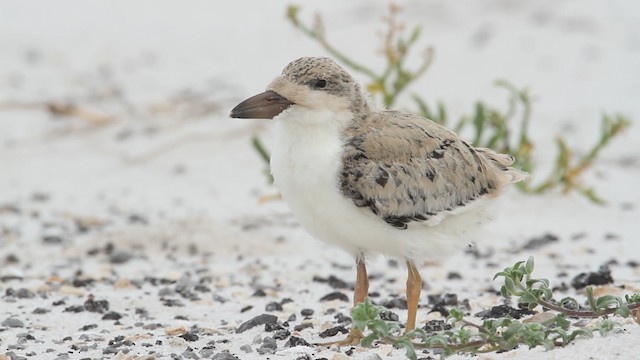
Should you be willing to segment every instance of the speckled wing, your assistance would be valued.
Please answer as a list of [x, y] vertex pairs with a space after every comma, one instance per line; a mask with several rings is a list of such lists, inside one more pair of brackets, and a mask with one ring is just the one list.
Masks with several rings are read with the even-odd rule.
[[463, 212], [473, 202], [481, 198], [497, 194], [506, 183], [519, 181], [525, 174], [509, 167], [513, 161], [512, 156], [499, 154], [487, 149], [475, 149], [457, 137], [453, 131], [431, 121], [412, 114], [392, 111], [376, 112], [346, 130], [345, 145], [340, 183], [341, 192], [359, 207], [367, 208], [389, 224], [400, 229], [406, 229], [410, 222], [420, 222], [432, 227], [448, 216]]

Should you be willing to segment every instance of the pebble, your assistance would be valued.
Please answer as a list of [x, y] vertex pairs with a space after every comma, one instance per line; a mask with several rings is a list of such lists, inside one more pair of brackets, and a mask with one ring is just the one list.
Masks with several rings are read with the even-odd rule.
[[495, 306], [488, 310], [482, 311], [474, 315], [483, 319], [496, 318], [500, 318], [508, 315], [509, 316], [515, 319], [520, 319], [524, 315], [532, 315], [537, 313], [531, 310], [525, 309], [516, 309], [507, 305], [498, 305], [500, 306]]
[[387, 321], [395, 321], [395, 322], [399, 321], [399, 316], [395, 313], [389, 310], [383, 310], [385, 311], [381, 311], [379, 314], [380, 319]]
[[590, 285], [603, 285], [611, 283], [614, 281], [611, 275], [611, 272], [608, 266], [601, 266], [597, 272], [581, 273], [574, 277], [571, 283], [572, 287], [578, 290]]
[[530, 239], [522, 248], [522, 250], [531, 250], [536, 249], [554, 242], [558, 242], [559, 238], [556, 235], [548, 233], [547, 234], [537, 237]]
[[343, 326], [337, 326], [332, 328], [331, 328], [324, 331], [318, 335], [322, 338], [331, 337], [337, 335], [338, 333], [347, 334], [348, 330]]
[[37, 308], [33, 310], [32, 314], [45, 314], [51, 311], [49, 310], [51, 309], [44, 308]]
[[217, 354], [212, 357], [213, 360], [240, 360], [239, 358], [227, 352], [222, 352]]
[[306, 316], [312, 316], [314, 314], [314, 310], [312, 309], [305, 308], [300, 311], [301, 315]]
[[287, 342], [285, 343], [285, 347], [305, 346], [311, 346], [307, 341], [301, 338], [295, 336], [291, 336]]
[[236, 329], [236, 333], [241, 333], [246, 331], [256, 326], [263, 325], [269, 323], [276, 323], [278, 318], [274, 315], [268, 314], [261, 314], [243, 323]]
[[186, 350], [181, 354], [182, 356], [183, 357], [187, 359], [199, 359], [198, 355], [192, 350]]
[[250, 345], [246, 344], [240, 347], [240, 351], [241, 350], [246, 353], [251, 353], [253, 351]]
[[122, 318], [123, 317], [120, 313], [113, 311], [108, 311], [102, 318], [102, 320], [118, 320]]
[[283, 309], [282, 305], [279, 303], [275, 302], [271, 302], [266, 305], [265, 310], [266, 311], [272, 312], [273, 311], [282, 311]]
[[0, 325], [5, 326], [11, 328], [20, 328], [24, 327], [24, 323], [21, 320], [11, 317], [3, 321]]
[[325, 301], [338, 300], [348, 302], [349, 300], [348, 296], [341, 292], [338, 291], [327, 294], [320, 299], [320, 301]]

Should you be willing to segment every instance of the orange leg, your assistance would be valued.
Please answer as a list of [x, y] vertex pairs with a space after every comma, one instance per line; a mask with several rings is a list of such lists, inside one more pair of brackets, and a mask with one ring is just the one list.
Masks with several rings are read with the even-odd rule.
[[[361, 303], [363, 303], [368, 294], [369, 281], [364, 260], [361, 256], [356, 259], [357, 263], [357, 273], [354, 294], [354, 307]], [[359, 345], [363, 335], [361, 331], [352, 327], [349, 333], [345, 339], [338, 341], [317, 344], [317, 345], [328, 346], [336, 345], [340, 347], [345, 346]]]
[[408, 319], [406, 324], [405, 333], [409, 332], [415, 328], [417, 311], [422, 285], [422, 279], [420, 274], [414, 263], [411, 261], [407, 260], [407, 265], [408, 273], [406, 287], [406, 293], [408, 312]]

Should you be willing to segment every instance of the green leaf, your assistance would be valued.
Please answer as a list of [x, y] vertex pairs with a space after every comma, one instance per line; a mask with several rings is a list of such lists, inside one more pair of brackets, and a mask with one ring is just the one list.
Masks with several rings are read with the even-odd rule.
[[371, 333], [363, 338], [361, 341], [361, 346], [364, 347], [371, 347], [373, 342], [379, 339], [378, 335], [375, 333]]
[[526, 262], [525, 268], [528, 275], [530, 275], [533, 273], [534, 269], [534, 259], [531, 255]]

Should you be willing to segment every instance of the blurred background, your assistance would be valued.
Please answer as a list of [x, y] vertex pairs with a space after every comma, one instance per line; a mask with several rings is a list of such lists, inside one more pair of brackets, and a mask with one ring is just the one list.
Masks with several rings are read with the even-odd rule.
[[[462, 117], [470, 122], [460, 131], [466, 139], [473, 140], [479, 102], [505, 115], [509, 110], [510, 92], [494, 83], [503, 79], [525, 96], [531, 111], [527, 147], [532, 163], [532, 188], [544, 182], [559, 164], [557, 138], [564, 138], [574, 165], [596, 147], [600, 150], [575, 179], [577, 186], [595, 190], [603, 206], [573, 188], [563, 195], [563, 183], [538, 196], [514, 190], [506, 195], [496, 220], [471, 238], [479, 243], [479, 253], [455, 255], [451, 260], [431, 264], [425, 275], [429, 289], [483, 293], [496, 269], [535, 254], [541, 276], [557, 278], [597, 268], [615, 258], [614, 279], [637, 284], [638, 267], [629, 265], [640, 253], [637, 237], [640, 161], [640, 3], [635, 0], [526, 0], [324, 1], [119, 1], [6, 1], [0, 0], [0, 276], [18, 280], [33, 288], [47, 284], [53, 273], [69, 284], [79, 274], [100, 280], [91, 291], [106, 298], [119, 278], [163, 275], [172, 279], [208, 274], [222, 295], [234, 300], [212, 312], [208, 306], [192, 316], [212, 324], [237, 324], [240, 320], [220, 317], [220, 310], [240, 315], [239, 307], [264, 300], [249, 297], [254, 288], [275, 283], [280, 295], [315, 307], [324, 285], [311, 284], [313, 276], [334, 273], [350, 280], [352, 260], [347, 254], [315, 241], [300, 228], [284, 203], [271, 199], [278, 192], [265, 175], [265, 162], [251, 142], [257, 137], [268, 151], [272, 143], [269, 121], [230, 119], [227, 114], [238, 102], [263, 90], [288, 62], [302, 56], [328, 56], [326, 48], [299, 28], [322, 30], [327, 42], [345, 56], [379, 73], [389, 64], [385, 43], [391, 9], [395, 12], [395, 34], [406, 41], [417, 26], [422, 30], [402, 65], [411, 71], [419, 68], [429, 53], [431, 65], [398, 96], [392, 108], [420, 111], [414, 97], [424, 100], [435, 114], [439, 102], [453, 125]], [[603, 114], [623, 117], [630, 122], [601, 148]], [[372, 260], [371, 272], [402, 280], [403, 270]], [[377, 105], [385, 105], [371, 77], [349, 70], [373, 92]], [[402, 294], [403, 280], [383, 282], [391, 294]], [[525, 247], [528, 239], [551, 239], [547, 248]], [[175, 322], [165, 306], [160, 305], [155, 315], [167, 323]], [[526, 109], [520, 103], [515, 111], [513, 129], [518, 129]], [[464, 283], [448, 281], [449, 270], [465, 274]], [[206, 267], [196, 275], [193, 268]]]

